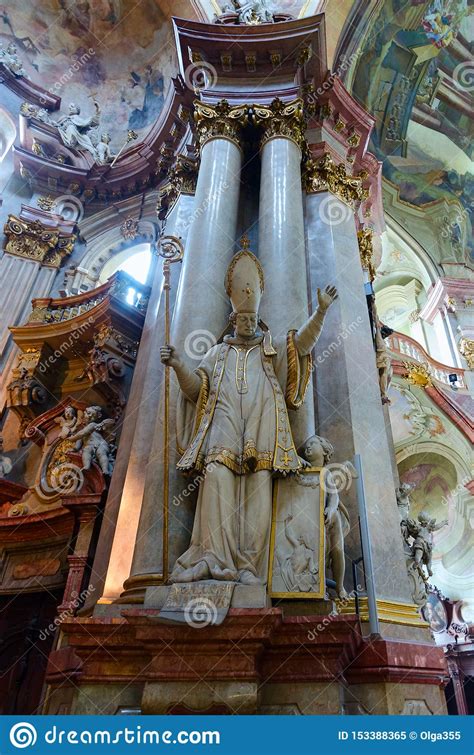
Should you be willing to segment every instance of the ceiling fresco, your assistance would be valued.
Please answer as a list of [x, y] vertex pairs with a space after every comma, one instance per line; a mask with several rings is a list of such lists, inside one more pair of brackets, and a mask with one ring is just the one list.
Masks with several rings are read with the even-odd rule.
[[[13, 41], [29, 78], [62, 98], [61, 111], [65, 112], [70, 102], [80, 105], [83, 116], [91, 116], [94, 110], [93, 101], [97, 100], [101, 109], [101, 130], [110, 131], [114, 148], [119, 148], [125, 139], [127, 129], [134, 129], [140, 135], [147, 131], [159, 115], [170, 78], [176, 74], [176, 60], [168, 10], [164, 10], [153, 0], [143, 0], [139, 3], [129, 0], [81, 0], [75, 3], [64, 0], [39, 0], [30, 4], [8, 0], [0, 6], [0, 42], [5, 48]], [[173, 4], [176, 10], [186, 11], [188, 17], [196, 17], [190, 2]]]
[[359, 19], [360, 39], [354, 34], [350, 43], [356, 48], [356, 61], [344, 79], [354, 95], [377, 119], [370, 147], [383, 163], [383, 177], [397, 186], [401, 199], [419, 207], [440, 199], [460, 201], [462, 220], [468, 223], [474, 203], [473, 137], [472, 112], [473, 71], [471, 45], [474, 35], [474, 18], [471, 0], [408, 0], [386, 0], [377, 4], [374, 12], [372, 4], [366, 3], [366, 15]]

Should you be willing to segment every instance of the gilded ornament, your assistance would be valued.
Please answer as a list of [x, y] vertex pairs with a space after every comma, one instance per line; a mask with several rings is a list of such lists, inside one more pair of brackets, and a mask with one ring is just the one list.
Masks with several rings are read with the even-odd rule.
[[303, 100], [299, 98], [287, 103], [276, 97], [269, 105], [255, 105], [252, 109], [252, 120], [255, 125], [259, 125], [263, 127], [263, 134], [261, 142], [262, 146], [271, 138], [282, 137], [290, 139], [296, 143], [302, 150], [305, 146], [305, 124], [304, 119]]
[[428, 363], [418, 364], [420, 363], [404, 362], [404, 366], [407, 371], [406, 377], [409, 383], [416, 386], [425, 388], [433, 385], [431, 369]]
[[347, 174], [346, 169], [343, 163], [336, 165], [332, 159], [329, 153], [326, 153], [318, 160], [309, 159], [305, 165], [304, 178], [304, 185], [307, 193], [316, 193], [324, 191], [329, 191], [337, 196], [352, 207], [355, 202], [359, 202], [368, 198], [368, 190], [363, 187], [363, 178], [361, 175], [357, 176], [351, 176]]
[[373, 231], [369, 228], [364, 228], [358, 231], [358, 240], [360, 257], [362, 266], [368, 273], [371, 281], [375, 279], [376, 275], [376, 271], [373, 259]]
[[459, 344], [459, 351], [466, 361], [470, 370], [474, 370], [474, 341], [463, 337]]
[[26, 221], [10, 214], [4, 228], [4, 232], [7, 239], [5, 251], [13, 255], [40, 262], [43, 266], [54, 267], [59, 267], [63, 258], [71, 253], [76, 236], [72, 235], [63, 236], [55, 229], [50, 229], [37, 220], [33, 221]]
[[232, 106], [224, 99], [213, 105], [206, 104], [196, 100], [194, 104], [194, 120], [201, 149], [207, 141], [216, 138], [225, 138], [235, 143], [240, 147], [241, 132], [242, 128], [248, 123], [248, 106], [244, 105]]

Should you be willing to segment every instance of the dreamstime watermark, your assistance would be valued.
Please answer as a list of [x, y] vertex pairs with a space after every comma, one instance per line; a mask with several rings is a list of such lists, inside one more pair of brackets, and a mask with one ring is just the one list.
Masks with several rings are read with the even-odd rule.
[[28, 722], [18, 722], [12, 726], [9, 735], [10, 742], [16, 749], [23, 749], [27, 747], [31, 747], [35, 745], [37, 740], [37, 733], [35, 727]]
[[350, 207], [341, 200], [332, 195], [327, 195], [321, 202], [319, 208], [319, 218], [325, 225], [335, 226], [348, 221], [353, 218], [353, 212]]
[[42, 482], [42, 488], [44, 492], [51, 495], [58, 494], [64, 495], [65, 494], [70, 495], [75, 493], [80, 490], [84, 482], [84, 474], [82, 468], [71, 462], [66, 461], [52, 468], [48, 472], [48, 479]]
[[69, 608], [63, 611], [44, 629], [39, 633], [39, 639], [42, 641], [46, 640], [51, 634], [55, 632], [59, 625], [64, 621], [74, 615], [74, 611], [83, 603], [85, 599], [94, 593], [95, 589], [93, 585], [89, 584], [79, 595], [74, 589], [71, 593], [72, 602], [70, 602]]
[[340, 463], [336, 462], [327, 464], [324, 468], [326, 473], [322, 478], [322, 486], [324, 491], [330, 493], [338, 493], [349, 490], [352, 484], [352, 480], [356, 477], [356, 473], [352, 464], [347, 462]]
[[[64, 72], [61, 77], [54, 82], [48, 89], [49, 93], [53, 95], [58, 95], [62, 88], [71, 81], [71, 80], [90, 60], [97, 52], [93, 48], [89, 48], [79, 56], [74, 54], [71, 56], [72, 60], [71, 64]], [[40, 104], [45, 105], [47, 101], [44, 97], [40, 97]]]
[[348, 56], [342, 54], [339, 59], [339, 63], [337, 67], [319, 87], [313, 92], [309, 93], [306, 100], [307, 104], [314, 105], [319, 97], [329, 90], [334, 86], [334, 82], [336, 78], [340, 78], [342, 74], [346, 72], [357, 60], [362, 53], [362, 51], [358, 51]]
[[462, 90], [468, 92], [474, 91], [474, 59], [469, 61], [466, 61], [456, 66], [453, 72], [453, 80], [454, 84], [458, 90]]
[[350, 605], [352, 600], [361, 595], [363, 588], [360, 584], [357, 584], [356, 588], [346, 595], [344, 598], [338, 599], [337, 608], [332, 611], [319, 622], [314, 629], [310, 629], [307, 634], [308, 640], [313, 641], [316, 639], [317, 635], [325, 631], [331, 624], [340, 614], [340, 609], [345, 608]]
[[205, 61], [196, 61], [187, 66], [185, 71], [184, 80], [187, 87], [196, 93], [204, 89], [209, 89], [216, 85], [218, 78], [217, 71], [213, 65]]
[[68, 351], [80, 338], [83, 333], [94, 323], [94, 318], [90, 315], [86, 321], [72, 331], [69, 335], [68, 339], [62, 342], [58, 348], [44, 360], [39, 363], [38, 369], [42, 374], [46, 373], [48, 369], [54, 365], [58, 359], [62, 357], [64, 353]]
[[185, 605], [184, 615], [186, 623], [193, 628], [203, 628], [216, 623], [217, 617], [217, 608], [214, 602], [208, 598], [204, 597], [194, 597]]
[[348, 325], [343, 327], [342, 331], [337, 336], [327, 347], [325, 347], [321, 354], [318, 354], [313, 364], [312, 369], [314, 370], [318, 364], [320, 365], [337, 350], [348, 337], [353, 334], [362, 323], [363, 319], [360, 315]]
[[184, 343], [184, 351], [189, 358], [195, 360], [201, 360], [211, 347], [217, 343], [217, 340], [213, 333], [204, 329], [198, 329], [188, 334]]
[[449, 506], [455, 499], [455, 497], [461, 493], [465, 492], [466, 486], [468, 482], [472, 479], [468, 476], [465, 476], [447, 496], [443, 496], [441, 500], [441, 504], [445, 506]]

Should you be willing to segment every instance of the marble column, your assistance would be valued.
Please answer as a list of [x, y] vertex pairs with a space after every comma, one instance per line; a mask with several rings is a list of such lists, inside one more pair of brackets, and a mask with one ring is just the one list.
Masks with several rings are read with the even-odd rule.
[[[227, 324], [229, 304], [224, 288], [225, 273], [234, 252], [237, 221], [242, 153], [239, 143], [242, 108], [230, 108], [220, 103], [214, 106], [197, 107], [198, 130], [201, 135], [201, 158], [193, 210], [189, 218], [190, 224], [171, 326], [171, 341], [192, 368], [196, 368], [202, 355], [217, 341]], [[182, 497], [182, 492], [190, 484], [176, 469], [177, 455], [175, 445], [175, 410], [177, 391], [176, 378], [172, 372], [169, 435], [170, 439], [169, 502], [163, 500], [164, 469], [163, 463], [164, 432], [163, 427], [163, 402], [149, 408], [154, 414], [154, 429], [150, 439], [151, 447], [146, 475], [144, 493], [130, 577], [125, 584], [125, 601], [130, 594], [140, 593], [145, 586], [163, 582], [175, 560], [188, 547], [194, 511], [191, 495]]]
[[[336, 452], [333, 462], [353, 459], [354, 454], [360, 454], [363, 472], [376, 595], [380, 599], [412, 603], [400, 530], [391, 463], [391, 456], [384, 419], [364, 285], [364, 279], [353, 212], [351, 208], [331, 193], [323, 191], [306, 196], [307, 239], [312, 291], [330, 281], [337, 287], [339, 297], [328, 313], [323, 331], [316, 350], [315, 374], [319, 433], [334, 444]], [[340, 495], [350, 512], [351, 530], [345, 544], [351, 559], [360, 555], [357, 513], [356, 486], [348, 481]], [[352, 585], [349, 573], [346, 577], [347, 586]]]
[[[163, 388], [163, 371], [158, 350], [164, 341], [164, 317], [163, 276], [161, 260], [155, 260], [153, 267], [154, 271], [150, 296], [130, 393], [122, 428], [116, 462], [108, 494], [102, 527], [92, 571], [91, 581], [95, 589], [86, 602], [86, 607], [95, 603], [108, 603], [119, 597], [125, 580], [129, 577], [145, 488], [145, 477], [151, 449], [150, 439], [153, 435], [156, 419], [151, 407], [159, 406]], [[167, 218], [166, 234], [179, 236], [185, 244], [188, 228], [188, 219], [193, 210], [194, 196], [181, 194]], [[180, 275], [180, 265], [171, 265], [171, 306], [173, 306]]]
[[[301, 168], [303, 133], [302, 102], [298, 100], [286, 105], [276, 100], [267, 108], [259, 107], [255, 109], [255, 120], [264, 126], [261, 151], [261, 168], [258, 255], [263, 267], [265, 278], [265, 289], [260, 308], [260, 315], [269, 327], [274, 338], [285, 339], [288, 330], [298, 328], [309, 316], [307, 263], [306, 255]], [[314, 406], [312, 400], [313, 390], [310, 382], [305, 403], [297, 412], [291, 412], [291, 421], [296, 443], [301, 445], [314, 430]]]

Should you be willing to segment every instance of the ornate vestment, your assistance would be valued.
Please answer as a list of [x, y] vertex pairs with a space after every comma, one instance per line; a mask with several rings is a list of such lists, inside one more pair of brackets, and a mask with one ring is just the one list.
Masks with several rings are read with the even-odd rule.
[[276, 344], [270, 356], [261, 335], [249, 341], [228, 337], [208, 351], [196, 372], [201, 379], [201, 389], [197, 405], [193, 405], [182, 393], [178, 405], [178, 447], [182, 456], [177, 467], [184, 471], [201, 471], [214, 461], [222, 464], [238, 475], [264, 470], [283, 473], [294, 472], [301, 466], [294, 444], [286, 407], [296, 408], [302, 403], [310, 374], [311, 356], [299, 357], [294, 342], [294, 332], [289, 332], [286, 344]]

